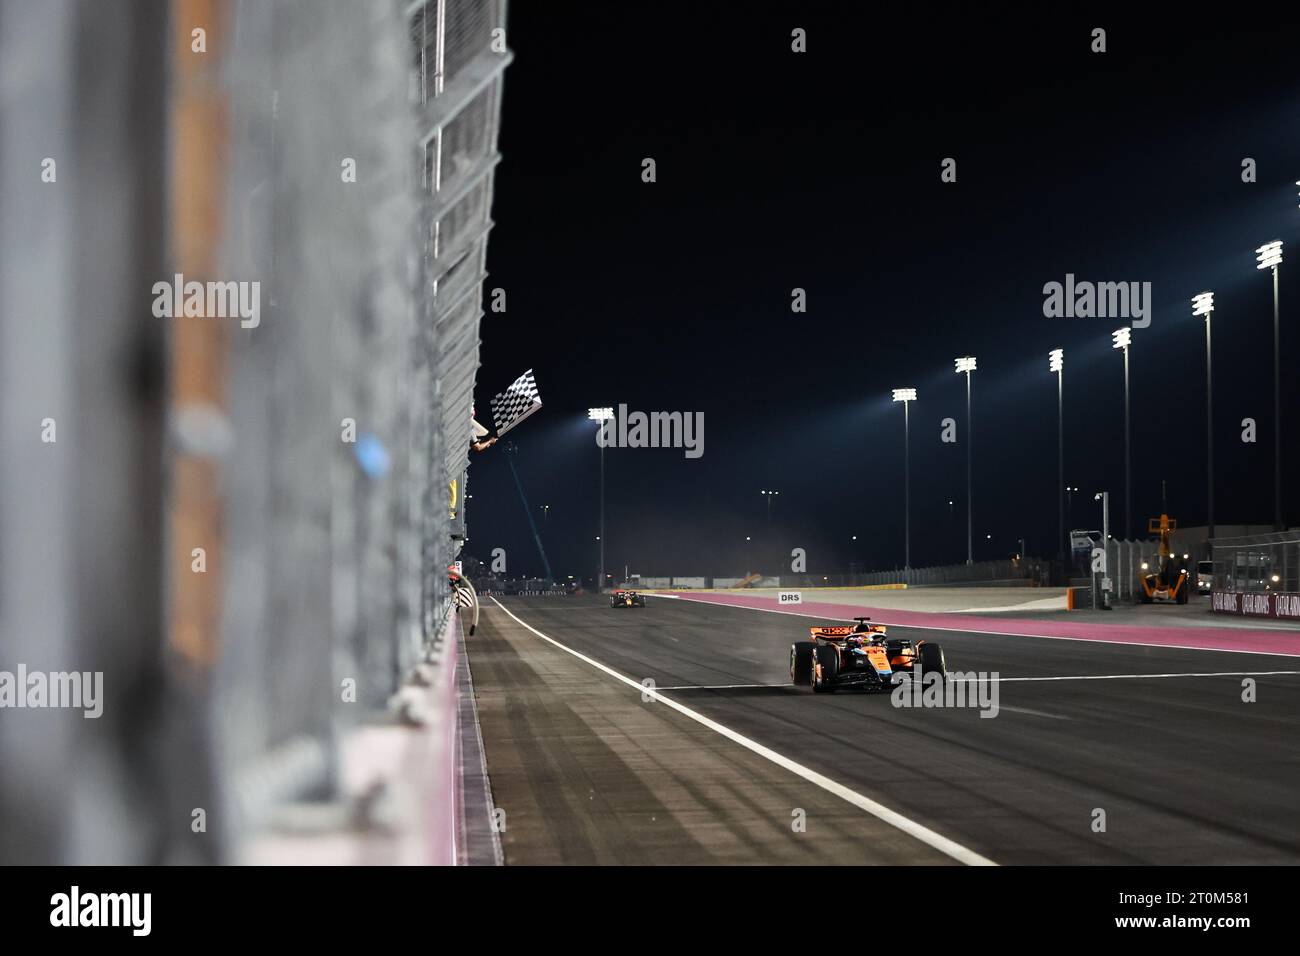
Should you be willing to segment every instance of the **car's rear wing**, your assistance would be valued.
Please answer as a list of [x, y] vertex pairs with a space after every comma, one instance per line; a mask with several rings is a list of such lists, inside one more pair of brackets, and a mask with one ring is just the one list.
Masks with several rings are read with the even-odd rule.
[[854, 626], [848, 625], [841, 626], [814, 626], [810, 627], [810, 634], [815, 639], [835, 639], [849, 636], [854, 630]]
[[859, 631], [855, 625], [838, 625], [836, 626], [813, 626], [809, 628], [812, 639], [835, 640], [842, 639], [855, 633], [872, 634], [885, 634], [887, 629], [885, 625], [871, 625], [869, 631]]

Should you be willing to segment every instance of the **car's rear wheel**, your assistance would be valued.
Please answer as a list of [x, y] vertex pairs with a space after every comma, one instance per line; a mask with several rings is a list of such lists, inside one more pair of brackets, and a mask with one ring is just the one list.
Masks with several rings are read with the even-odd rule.
[[815, 664], [812, 675], [812, 688], [815, 693], [833, 693], [839, 667], [839, 651], [835, 646], [825, 644], [815, 648]]
[[795, 642], [790, 649], [790, 677], [793, 685], [800, 686], [810, 683], [811, 678], [813, 651], [814, 646], [812, 642]]
[[941, 646], [933, 642], [923, 640], [916, 648], [919, 663], [923, 674], [933, 672], [939, 674], [941, 678], [946, 675], [946, 659]]

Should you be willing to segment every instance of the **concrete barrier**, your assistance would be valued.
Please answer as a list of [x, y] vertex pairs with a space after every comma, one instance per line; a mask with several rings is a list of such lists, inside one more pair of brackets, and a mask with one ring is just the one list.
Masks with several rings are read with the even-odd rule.
[[425, 661], [410, 674], [389, 703], [395, 720], [362, 723], [340, 736], [337, 799], [326, 805], [293, 804], [276, 815], [275, 826], [262, 829], [237, 847], [235, 863], [257, 865], [456, 865], [463, 819], [460, 808], [462, 779], [459, 759], [460, 703], [458, 668], [461, 621], [450, 608], [426, 649]]

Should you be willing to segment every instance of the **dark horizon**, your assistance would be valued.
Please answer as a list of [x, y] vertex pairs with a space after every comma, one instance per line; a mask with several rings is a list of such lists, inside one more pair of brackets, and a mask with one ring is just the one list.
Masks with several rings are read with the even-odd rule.
[[[531, 366], [546, 407], [508, 436], [556, 577], [593, 575], [597, 561], [599, 451], [589, 405], [704, 413], [705, 455], [688, 461], [680, 449], [606, 449], [606, 570], [716, 576], [787, 569], [790, 547], [806, 548], [810, 573], [903, 565], [903, 416], [889, 390], [917, 387], [911, 410], [912, 566], [965, 560], [965, 445], [940, 443], [940, 419], [954, 417], [964, 441], [965, 388], [952, 359], [973, 353], [975, 560], [1009, 556], [1025, 537], [1030, 554], [1050, 556], [1056, 536], [1056, 377], [1048, 371], [1048, 350], [1065, 347], [1066, 484], [1080, 486], [1069, 527], [1101, 527], [1093, 491], [1110, 490], [1112, 531], [1123, 532], [1123, 365], [1109, 335], [1127, 320], [1044, 318], [1042, 285], [1050, 281], [1151, 282], [1152, 325], [1132, 333], [1133, 533], [1161, 511], [1161, 481], [1167, 482], [1169, 513], [1188, 526], [1206, 523], [1204, 329], [1189, 300], [1206, 289], [1214, 291], [1216, 524], [1272, 524], [1272, 282], [1255, 268], [1255, 247], [1281, 238], [1284, 496], [1289, 524], [1300, 506], [1286, 491], [1300, 465], [1289, 423], [1300, 396], [1292, 366], [1300, 285], [1291, 278], [1300, 210], [1300, 94], [1285, 33], [1263, 25], [1143, 24], [1126, 17], [1052, 25], [962, 15], [927, 24], [875, 21], [871, 32], [833, 16], [765, 9], [737, 18], [713, 11], [633, 23], [613, 9], [540, 9], [511, 6], [510, 48], [487, 290], [505, 289], [507, 312], [485, 311], [477, 401], [482, 421], [489, 397]], [[471, 457], [468, 555], [506, 548], [511, 576], [542, 570], [501, 445]], [[1091, 27], [1107, 28], [1107, 53], [1089, 52]], [[807, 29], [808, 53], [790, 52], [792, 28]], [[939, 181], [943, 158], [957, 159], [957, 183]], [[1256, 444], [1238, 440], [1244, 417], [1258, 423]], [[790, 312], [792, 289], [806, 290], [807, 313]], [[642, 158], [656, 159], [657, 182], [641, 182]], [[1242, 183], [1242, 158], [1256, 160], [1258, 182]], [[769, 532], [762, 489], [778, 488]]]

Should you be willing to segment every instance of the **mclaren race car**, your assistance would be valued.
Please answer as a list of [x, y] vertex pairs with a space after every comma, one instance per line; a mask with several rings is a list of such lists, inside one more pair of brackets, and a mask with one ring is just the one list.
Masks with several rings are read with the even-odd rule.
[[632, 607], [646, 607], [646, 600], [644, 596], [632, 590], [616, 590], [611, 595], [611, 608]]
[[938, 673], [941, 679], [947, 670], [943, 649], [934, 642], [887, 637], [887, 626], [871, 624], [869, 618], [857, 617], [855, 625], [815, 626], [809, 628], [812, 640], [796, 642], [790, 647], [790, 678], [795, 686], [809, 685], [815, 693], [830, 693], [840, 688], [856, 688], [865, 690], [890, 691], [895, 685], [895, 674], [904, 673], [919, 676], [923, 673]]

